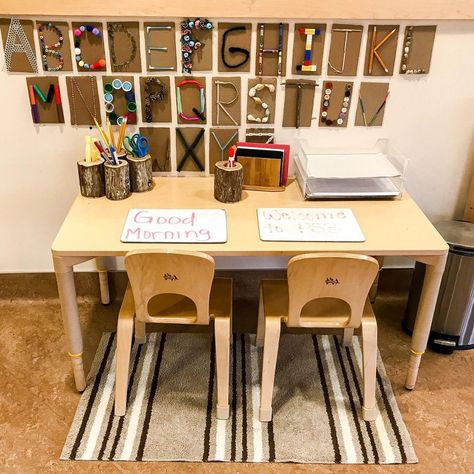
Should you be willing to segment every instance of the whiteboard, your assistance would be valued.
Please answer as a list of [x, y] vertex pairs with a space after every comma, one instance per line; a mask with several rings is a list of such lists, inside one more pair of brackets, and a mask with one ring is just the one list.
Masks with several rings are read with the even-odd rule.
[[121, 242], [148, 243], [225, 243], [227, 238], [226, 212], [222, 209], [130, 209], [128, 213], [121, 237]]
[[360, 227], [351, 209], [345, 208], [258, 208], [257, 212], [260, 237], [262, 241], [295, 241], [310, 242], [314, 241], [329, 242], [363, 242], [365, 239]]

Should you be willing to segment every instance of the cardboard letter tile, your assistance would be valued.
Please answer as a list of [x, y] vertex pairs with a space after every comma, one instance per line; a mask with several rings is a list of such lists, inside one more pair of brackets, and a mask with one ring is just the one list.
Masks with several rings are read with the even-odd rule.
[[365, 60], [364, 74], [370, 76], [389, 76], [393, 75], [394, 66], [399, 30], [399, 25], [369, 25], [368, 36]]
[[[250, 72], [251, 53], [251, 39], [252, 25], [249, 23], [218, 23], [218, 68], [219, 72]], [[224, 34], [225, 36], [225, 44], [224, 41]]]
[[[258, 124], [273, 124], [275, 117], [275, 110], [276, 92], [277, 80], [274, 78], [255, 78], [248, 80], [247, 105], [247, 123], [255, 125]], [[254, 99], [250, 97], [249, 92], [258, 83], [268, 85], [272, 85], [274, 89], [274, 93], [269, 91], [268, 87], [265, 87], [261, 90], [257, 91], [255, 97], [260, 98], [263, 103], [267, 104], [270, 114], [268, 119], [265, 123], [261, 121], [265, 117], [265, 109], [260, 105], [256, 103]], [[257, 121], [249, 119], [250, 114], [257, 119], [261, 120]]]
[[[182, 110], [183, 114], [189, 117], [197, 116], [193, 110], [194, 107], [199, 112], [201, 108], [201, 103], [200, 99], [201, 95], [200, 90], [197, 85], [190, 83], [191, 84], [186, 84], [180, 87]], [[193, 80], [206, 87], [206, 77], [180, 76], [175, 76], [175, 86], [184, 80], [193, 81]], [[206, 103], [203, 112], [205, 120], [200, 119], [198, 120], [187, 120], [178, 115], [178, 124], [207, 124], [207, 117], [206, 113], [207, 109], [207, 105]], [[204, 92], [204, 93], [206, 97], [206, 92]], [[178, 93], [176, 89], [176, 94]]]
[[[322, 63], [326, 30], [326, 24], [297, 23], [295, 24], [293, 54], [292, 74], [301, 75], [322, 75]], [[304, 65], [306, 44], [307, 44], [307, 36], [304, 32], [305, 29], [313, 29], [320, 32], [312, 36], [311, 43], [311, 55], [309, 61], [311, 65], [316, 65], [316, 71], [307, 71], [301, 70], [298, 66]]]
[[285, 90], [285, 100], [283, 118], [283, 127], [310, 127], [312, 122], [312, 115], [315, 91], [316, 85], [316, 81], [299, 79], [297, 80], [286, 80], [284, 88]]
[[[355, 122], [355, 126], [382, 126], [386, 104], [377, 115], [377, 112], [384, 102], [388, 92], [389, 87], [389, 83], [362, 82], [361, 84], [359, 96], [357, 99], [357, 108]], [[365, 122], [361, 104], [361, 98], [365, 114]]]
[[108, 39], [111, 68], [112, 72], [141, 72], [140, 39], [139, 26], [139, 22], [107, 22]]
[[[101, 124], [101, 118], [99, 97], [97, 80], [96, 76], [67, 76], [66, 81], [70, 109], [71, 125], [86, 125], [93, 126], [94, 122], [92, 116], [94, 116], [99, 124]], [[103, 95], [101, 93], [101, 101]]]
[[220, 128], [211, 128], [209, 138], [209, 173], [214, 175], [215, 164], [219, 161], [228, 159], [227, 149], [239, 142], [239, 130], [236, 128], [218, 129]]
[[150, 22], [144, 23], [146, 62], [148, 71], [160, 72], [171, 71], [176, 71], [176, 55], [175, 32], [175, 24], [172, 22]]
[[[255, 68], [257, 76], [286, 76], [286, 56], [288, 36], [288, 24], [282, 24], [283, 29], [282, 34], [282, 44], [280, 45], [280, 23], [260, 23], [257, 25], [256, 46], [256, 51]], [[278, 50], [281, 46], [281, 74], [278, 73], [279, 56], [278, 52], [267, 52], [270, 50]], [[261, 55], [259, 51], [267, 50]]]
[[[90, 22], [73, 22], [72, 26], [74, 41], [73, 48], [79, 40], [79, 47], [81, 51], [81, 59], [89, 65], [94, 64], [101, 59], [108, 61], [105, 54], [104, 42], [103, 37], [105, 33], [104, 30], [104, 25], [100, 22]], [[74, 34], [75, 30], [83, 26], [87, 26], [89, 25], [98, 29], [101, 33], [99, 37], [96, 36], [90, 32], [84, 31], [78, 41]], [[89, 68], [80, 67], [76, 58], [76, 66], [79, 73], [88, 73], [101, 72], [105, 71], [108, 67], [96, 68], [93, 69]]]
[[[64, 119], [61, 94], [57, 76], [47, 76], [37, 77], [26, 77], [27, 88], [27, 92], [26, 96], [30, 99], [30, 107], [32, 111], [33, 123], [40, 123], [44, 124], [49, 123], [55, 124], [64, 123]], [[31, 107], [32, 94], [33, 92], [35, 106]], [[56, 84], [59, 95], [59, 100], [55, 93], [55, 86]], [[34, 89], [34, 85], [39, 89], [40, 93]], [[32, 109], [36, 109], [37, 113]], [[34, 121], [38, 119], [40, 121]]]
[[[331, 128], [334, 127], [347, 127], [348, 118], [350, 107], [353, 97], [353, 82], [347, 81], [324, 81], [321, 96], [321, 104], [319, 120], [319, 126]], [[349, 100], [344, 106], [344, 98], [348, 93]], [[323, 116], [326, 111], [327, 115]]]
[[[148, 76], [146, 77], [140, 77], [140, 92], [141, 102], [142, 118], [144, 123], [157, 122], [171, 122], [171, 101], [170, 80], [170, 76]], [[154, 101], [149, 99], [149, 96], [145, 90], [145, 87], [147, 83], [152, 96], [156, 94], [161, 90], [158, 81], [165, 86], [164, 96], [162, 100], [155, 99]], [[146, 104], [148, 100], [151, 111], [151, 121], [148, 120], [146, 111], [147, 107]]]
[[[39, 41], [39, 25], [42, 25], [44, 41], [45, 46], [47, 47], [59, 42], [59, 38], [54, 27], [58, 28], [62, 35], [63, 41], [61, 47], [53, 49], [55, 52], [59, 52], [62, 56], [64, 63], [61, 71], [72, 71], [72, 63], [71, 48], [69, 36], [69, 24], [63, 21], [49, 20], [36, 20], [36, 31]], [[46, 54], [47, 66], [45, 67], [43, 63], [43, 58], [40, 57], [40, 65], [39, 67], [48, 72], [55, 72], [50, 70], [52, 68], [56, 68], [60, 63], [57, 58], [54, 57], [54, 54]], [[40, 52], [42, 55], [41, 46], [41, 42], [40, 45]], [[52, 27], [47, 26], [51, 22]]]
[[[363, 27], [362, 25], [335, 24], [332, 26], [331, 41], [327, 71], [328, 75], [333, 76], [353, 76], [357, 75], [357, 70]], [[347, 36], [346, 51], [344, 55], [344, 45], [346, 41], [346, 34]]]
[[434, 40], [436, 32], [436, 26], [406, 26], [400, 68], [400, 74], [428, 74], [430, 67]]
[[[212, 112], [213, 110], [212, 121], [213, 125], [222, 126], [228, 125], [231, 126], [238, 126], [241, 122], [241, 82], [240, 77], [232, 77], [227, 76], [223, 77], [212, 77]], [[221, 105], [217, 105], [219, 101]]]
[[171, 155], [170, 132], [170, 128], [140, 127], [139, 129], [139, 133], [148, 139], [149, 145], [149, 153], [152, 158], [152, 168], [153, 172], [171, 172]]

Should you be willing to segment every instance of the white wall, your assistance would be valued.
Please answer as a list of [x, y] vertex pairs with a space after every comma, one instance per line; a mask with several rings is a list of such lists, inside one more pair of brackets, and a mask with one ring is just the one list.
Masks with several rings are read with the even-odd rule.
[[[277, 91], [276, 132], [277, 141], [294, 143], [295, 137], [310, 138], [325, 145], [369, 146], [378, 138], [389, 137], [410, 159], [407, 188], [421, 207], [433, 221], [461, 217], [471, 173], [474, 148], [473, 132], [474, 88], [474, 22], [439, 22], [435, 42], [430, 74], [426, 76], [401, 76], [396, 73], [390, 80], [390, 97], [387, 105], [383, 127], [367, 129], [353, 126], [356, 109], [356, 99], [352, 104], [347, 129], [318, 128], [316, 119], [311, 129], [283, 129], [279, 126], [282, 120], [284, 95], [282, 86]], [[24, 74], [7, 73], [3, 68], [0, 72], [0, 134], [2, 146], [0, 200], [0, 273], [9, 272], [52, 271], [50, 246], [78, 190], [76, 164], [83, 151], [83, 136], [89, 132], [89, 127], [74, 128], [67, 124], [70, 120], [64, 76], [72, 73], [59, 73], [66, 125], [36, 125], [32, 123]], [[242, 259], [238, 260], [223, 259], [219, 262], [222, 267], [281, 266], [285, 259]], [[405, 22], [394, 22], [401, 25], [395, 70], [399, 65]], [[288, 70], [290, 72], [294, 22], [290, 23]], [[359, 64], [359, 73], [362, 69], [367, 31], [365, 27]], [[330, 42], [330, 22], [328, 27], [323, 64], [327, 61]], [[145, 48], [142, 31], [141, 44], [142, 69], [145, 70]], [[361, 80], [378, 81], [379, 78], [364, 78], [360, 73], [355, 79], [355, 91]], [[318, 115], [320, 92], [319, 87], [315, 96], [314, 116]], [[207, 93], [210, 101], [211, 72], [198, 73], [207, 76]], [[214, 67], [217, 63], [217, 30], [214, 34]], [[175, 117], [174, 91], [172, 91], [173, 116]], [[433, 24], [433, 22], [410, 22], [410, 24]], [[252, 59], [255, 53], [255, 41], [252, 41]], [[325, 66], [319, 84], [325, 77]], [[246, 88], [246, 80], [243, 76], [242, 86]], [[140, 74], [135, 74], [137, 85]], [[90, 263], [81, 268], [92, 268]], [[357, 22], [366, 25], [373, 22]], [[253, 72], [244, 76], [253, 77]], [[240, 138], [244, 138], [243, 127]]]

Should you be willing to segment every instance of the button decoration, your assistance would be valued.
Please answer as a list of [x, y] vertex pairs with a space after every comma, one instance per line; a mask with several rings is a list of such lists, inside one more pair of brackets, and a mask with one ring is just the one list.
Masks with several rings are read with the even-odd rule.
[[92, 64], [86, 63], [82, 58], [82, 54], [80, 46], [81, 40], [85, 35], [86, 32], [90, 33], [99, 38], [103, 35], [98, 28], [91, 25], [82, 25], [74, 30], [74, 47], [75, 59], [79, 68], [86, 70], [104, 69], [106, 65], [106, 62], [104, 58], [99, 59], [99, 60]]
[[[61, 70], [64, 66], [64, 61], [63, 54], [57, 50], [62, 47], [64, 39], [62, 31], [57, 27], [50, 22], [46, 24], [37, 23], [42, 62], [44, 71], [52, 72], [56, 72]], [[44, 37], [44, 32], [46, 29], [51, 30], [58, 36], [58, 41], [49, 45], [46, 45]], [[54, 67], [49, 67], [48, 62], [47, 56], [52, 56], [57, 60], [59, 64]]]
[[322, 105], [321, 110], [321, 123], [327, 126], [342, 126], [347, 116], [350, 105], [350, 103], [352, 92], [352, 84], [345, 84], [344, 94], [340, 109], [337, 118], [329, 118], [328, 113], [330, 105], [330, 102], [334, 87], [332, 82], [325, 83], [325, 87]]
[[212, 22], [206, 19], [199, 19], [201, 18], [189, 19], [189, 18], [181, 23], [181, 43], [182, 65], [182, 73], [192, 73], [192, 53], [203, 46], [203, 43], [199, 41], [193, 34], [193, 30], [211, 30], [214, 26]]

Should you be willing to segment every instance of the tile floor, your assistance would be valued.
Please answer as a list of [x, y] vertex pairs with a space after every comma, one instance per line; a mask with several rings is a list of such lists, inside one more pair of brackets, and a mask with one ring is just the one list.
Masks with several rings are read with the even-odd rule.
[[[410, 393], [403, 386], [409, 347], [409, 338], [399, 327], [405, 309], [410, 271], [383, 270], [381, 278], [379, 292], [375, 308], [379, 323], [379, 346], [402, 414], [412, 438], [419, 460], [419, 465], [392, 466], [284, 465], [166, 463], [59, 462], [59, 456], [80, 396], [74, 389], [60, 317], [59, 304], [52, 275], [0, 275], [0, 473], [87, 472], [236, 473], [271, 473], [316, 472], [417, 473], [474, 472], [474, 350], [458, 352], [450, 356], [441, 355], [428, 351], [424, 357], [416, 389]], [[98, 302], [95, 274], [80, 274], [77, 279], [80, 312], [85, 336], [85, 366], [89, 367], [102, 332], [114, 330], [119, 298], [106, 307]], [[236, 313], [237, 329], [253, 330], [256, 316], [257, 282], [263, 272], [238, 272], [235, 276]], [[124, 275], [111, 276], [113, 293], [120, 294], [124, 286]]]

